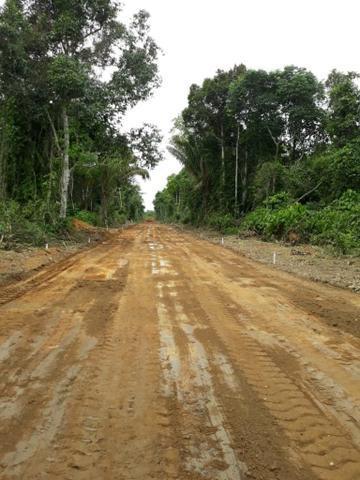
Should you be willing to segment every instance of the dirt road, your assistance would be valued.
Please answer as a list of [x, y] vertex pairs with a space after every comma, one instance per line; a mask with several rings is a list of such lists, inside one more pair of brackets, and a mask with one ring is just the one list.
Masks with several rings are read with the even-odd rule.
[[251, 261], [222, 248], [156, 224], [146, 224], [129, 229], [103, 244], [59, 262], [26, 281], [0, 292], [0, 479], [118, 480], [167, 479], [360, 480], [360, 343], [355, 326], [360, 322], [360, 297], [352, 293], [305, 281]]

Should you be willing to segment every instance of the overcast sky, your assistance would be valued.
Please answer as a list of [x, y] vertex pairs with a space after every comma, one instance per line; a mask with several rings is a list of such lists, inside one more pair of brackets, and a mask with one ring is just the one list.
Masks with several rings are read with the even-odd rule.
[[[205, 77], [213, 76], [218, 68], [227, 69], [236, 64], [243, 63], [250, 68], [276, 69], [291, 64], [311, 69], [320, 79], [324, 79], [332, 68], [360, 71], [360, 26], [360, 0], [141, 0], [128, 0], [124, 10], [127, 14], [142, 8], [148, 10], [151, 15], [152, 35], [165, 52], [160, 64], [163, 83], [152, 99], [136, 107], [128, 116], [126, 126], [136, 126], [144, 121], [157, 124], [163, 132], [165, 150], [173, 120], [186, 105], [188, 91], [191, 83], [201, 83]], [[168, 176], [181, 170], [179, 164], [166, 152], [165, 160], [152, 172], [151, 180], [141, 184], [147, 209], [153, 209], [152, 202], [156, 192], [164, 187]]]

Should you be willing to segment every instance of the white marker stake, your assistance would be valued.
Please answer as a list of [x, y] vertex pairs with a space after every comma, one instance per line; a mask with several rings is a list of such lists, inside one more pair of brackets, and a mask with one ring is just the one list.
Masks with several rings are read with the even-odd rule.
[[45, 248], [47, 251], [49, 248], [49, 247], [48, 243], [46, 243]]
[[222, 236], [221, 244], [224, 245], [224, 238]]
[[274, 251], [273, 256], [273, 264], [276, 265], [277, 255]]
[[88, 241], [89, 245], [91, 242], [91, 238], [89, 236]]

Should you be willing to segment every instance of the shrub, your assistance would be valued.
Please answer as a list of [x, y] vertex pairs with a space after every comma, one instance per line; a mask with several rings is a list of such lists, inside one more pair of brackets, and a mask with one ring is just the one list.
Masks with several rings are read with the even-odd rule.
[[266, 202], [266, 206], [257, 209], [247, 215], [241, 225], [241, 230], [253, 231], [267, 239], [277, 238], [282, 239], [286, 239], [291, 231], [296, 233], [304, 240], [307, 236], [307, 232], [310, 216], [308, 209], [304, 206], [298, 203], [289, 203], [290, 199], [287, 194], [281, 193], [269, 198]]
[[127, 222], [127, 218], [126, 214], [122, 213], [116, 211], [116, 212], [113, 213], [111, 220], [111, 226], [115, 227], [119, 227], [123, 225]]
[[355, 254], [360, 253], [360, 192], [348, 190], [337, 200], [325, 207], [317, 210], [312, 210], [308, 207], [298, 203], [288, 203], [289, 199], [279, 194], [268, 199], [267, 206], [260, 207], [247, 215], [239, 228], [243, 231], [253, 231], [266, 239], [287, 239], [290, 233], [295, 233], [300, 240], [309, 241], [315, 244], [331, 246], [335, 251], [345, 254]]
[[88, 211], [81, 210], [77, 212], [76, 212], [74, 216], [75, 218], [91, 225], [97, 225], [98, 223], [98, 217], [97, 213]]
[[234, 219], [231, 214], [214, 213], [210, 213], [208, 217], [205, 222], [208, 226], [217, 230], [221, 232], [221, 233], [225, 233], [227, 229], [234, 227], [235, 227], [235, 223]]
[[0, 203], [0, 235], [3, 239], [3, 244], [8, 247], [19, 242], [36, 245], [44, 244], [51, 233], [50, 227], [44, 223], [43, 212], [40, 205], [36, 206], [34, 203], [30, 203], [23, 208], [15, 201], [9, 201]]
[[328, 206], [315, 213], [312, 220], [311, 229], [311, 240], [313, 243], [332, 246], [335, 250], [345, 254], [354, 253], [360, 253], [360, 193], [348, 189], [339, 199], [334, 201]]

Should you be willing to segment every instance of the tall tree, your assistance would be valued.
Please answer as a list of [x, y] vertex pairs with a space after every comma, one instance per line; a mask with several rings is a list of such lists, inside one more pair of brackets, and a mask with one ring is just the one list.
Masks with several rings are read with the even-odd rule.
[[[72, 212], [81, 206], [92, 209], [100, 208], [102, 191], [111, 196], [121, 182], [124, 192], [136, 174], [152, 168], [160, 161], [159, 148], [160, 137], [157, 130], [147, 126], [125, 135], [120, 133], [122, 119], [125, 113], [138, 102], [146, 99], [159, 84], [157, 61], [158, 47], [150, 35], [148, 12], [140, 11], [126, 24], [121, 21], [121, 9], [118, 2], [110, 0], [85, 0], [77, 2], [58, 0], [7, 0], [0, 13], [0, 195], [4, 198], [5, 194], [23, 204], [31, 203], [34, 212], [43, 210], [35, 207], [36, 202], [44, 204], [47, 218], [53, 216], [55, 205], [62, 220], [69, 211], [69, 199]], [[108, 179], [100, 165], [109, 165], [111, 172], [111, 188], [103, 188]], [[122, 145], [114, 153], [114, 147], [118, 142]]]
[[326, 87], [328, 91], [329, 99], [329, 108], [327, 116], [327, 129], [332, 141], [337, 146], [344, 146], [347, 142], [352, 140], [359, 135], [360, 119], [360, 90], [356, 82], [360, 75], [350, 72], [346, 74], [333, 70], [328, 77], [326, 83]]

